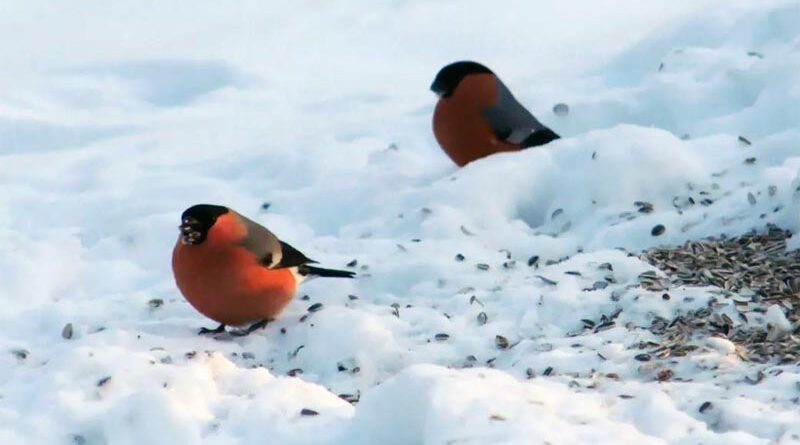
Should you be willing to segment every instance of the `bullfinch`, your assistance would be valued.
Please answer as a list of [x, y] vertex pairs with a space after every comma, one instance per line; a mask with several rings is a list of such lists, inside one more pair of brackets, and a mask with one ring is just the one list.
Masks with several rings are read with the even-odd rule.
[[201, 328], [200, 334], [225, 332], [225, 325], [235, 326], [250, 325], [230, 332], [234, 335], [246, 335], [264, 326], [278, 315], [292, 299], [299, 284], [310, 277], [327, 277], [354, 278], [354, 272], [329, 269], [312, 266], [315, 262], [290, 245], [280, 240], [266, 228], [226, 207], [208, 204], [197, 204], [185, 210], [181, 216], [180, 233], [172, 254], [172, 268], [177, 286], [188, 302], [202, 314], [221, 324], [215, 329]]
[[515, 98], [503, 82], [488, 68], [481, 64], [470, 61], [459, 61], [446, 66], [439, 71], [429, 88], [439, 97], [433, 116], [433, 130], [437, 141], [448, 156], [459, 166], [498, 152], [516, 151], [529, 147], [543, 145], [559, 138], [557, 134], [541, 123], [525, 108]]

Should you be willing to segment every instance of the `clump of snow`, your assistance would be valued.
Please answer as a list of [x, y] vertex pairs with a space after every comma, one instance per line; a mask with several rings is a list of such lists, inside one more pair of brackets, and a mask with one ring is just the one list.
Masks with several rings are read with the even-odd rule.
[[[729, 340], [708, 337], [687, 357], [658, 358], [646, 353], [660, 340], [647, 329], [657, 317], [668, 318], [707, 306], [716, 289], [681, 287], [658, 293], [638, 286], [638, 275], [656, 270], [628, 252], [724, 234], [732, 236], [773, 223], [796, 232], [800, 229], [800, 125], [800, 8], [790, 1], [674, 2], [601, 1], [583, 7], [546, 1], [502, 7], [484, 2], [387, 4], [269, 5], [169, 4], [159, 14], [122, 2], [55, 10], [37, 1], [0, 4], [0, 52], [5, 64], [0, 79], [0, 275], [3, 305], [0, 315], [0, 437], [8, 443], [321, 443], [643, 443], [766, 444], [800, 439], [797, 366], [743, 362]], [[357, 280], [316, 280], [305, 284], [281, 318], [248, 338], [196, 337], [198, 327], [212, 325], [181, 299], [168, 266], [180, 211], [199, 201], [228, 205], [257, 220], [325, 266], [355, 269]], [[564, 138], [542, 148], [493, 156], [457, 170], [437, 147], [429, 127], [435, 97], [425, 89], [441, 65], [463, 57], [484, 62], [501, 75], [523, 104]], [[737, 323], [769, 324], [782, 337], [795, 328], [775, 305], [764, 316], [741, 322], [732, 307], [725, 313]], [[552, 112], [557, 103], [569, 104], [568, 114]], [[787, 248], [800, 247], [795, 234]]]

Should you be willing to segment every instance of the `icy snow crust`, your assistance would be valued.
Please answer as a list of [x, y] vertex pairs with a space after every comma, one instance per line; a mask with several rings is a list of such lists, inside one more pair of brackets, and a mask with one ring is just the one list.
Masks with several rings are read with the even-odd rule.
[[[798, 367], [744, 364], [725, 340], [711, 340], [696, 353], [670, 361], [636, 362], [636, 342], [656, 339], [645, 329], [653, 318], [704, 306], [713, 288], [673, 288], [670, 299], [631, 286], [650, 266], [624, 252], [725, 233], [733, 236], [769, 223], [800, 230], [796, 189], [800, 183], [800, 6], [795, 2], [503, 2], [257, 3], [176, 2], [155, 4], [90, 2], [61, 7], [33, 0], [0, 4], [0, 56], [5, 63], [0, 79], [0, 296], [0, 442], [7, 444], [561, 444], [764, 444], [797, 442], [800, 435], [800, 373]], [[262, 223], [325, 266], [342, 268], [355, 258], [359, 279], [309, 281], [279, 320], [250, 337], [213, 339], [194, 335], [199, 326], [214, 327], [183, 301], [172, 281], [169, 259], [181, 210], [197, 202], [224, 203]], [[457, 170], [434, 144], [429, 122], [435, 98], [425, 89], [440, 66], [463, 57], [483, 61], [500, 74], [524, 104], [565, 138], [542, 148], [491, 157]], [[586, 319], [596, 321], [621, 309], [616, 327], [595, 334], [577, 335]], [[677, 212], [673, 204], [691, 196], [714, 201]], [[570, 105], [570, 115], [555, 117], [550, 108], [559, 101]], [[671, 368], [676, 378], [660, 384], [654, 376], [662, 368]], [[652, 202], [653, 213], [637, 214], [633, 201]], [[611, 272], [617, 283], [586, 291]], [[755, 386], [744, 379], [761, 371], [767, 376]], [[666, 226], [663, 236], [650, 235], [656, 223]], [[61, 336], [65, 324], [72, 323], [72, 339]], [[316, 302], [325, 306], [301, 321]], [[339, 396], [361, 397], [355, 407]], [[538, 267], [526, 263], [538, 254]]]

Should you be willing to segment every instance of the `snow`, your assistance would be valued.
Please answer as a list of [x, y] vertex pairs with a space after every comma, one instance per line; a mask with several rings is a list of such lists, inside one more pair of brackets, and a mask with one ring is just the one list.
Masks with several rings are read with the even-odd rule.
[[[730, 341], [710, 337], [688, 357], [639, 362], [639, 343], [657, 339], [646, 329], [656, 315], [667, 318], [706, 305], [714, 288], [670, 288], [670, 298], [632, 286], [651, 266], [626, 253], [723, 234], [733, 236], [771, 224], [800, 231], [800, 6], [793, 1], [596, 2], [467, 2], [235, 2], [85, 2], [65, 8], [42, 1], [8, 1], [0, 4], [0, 185], [0, 299], [0, 440], [15, 444], [242, 443], [399, 444], [542, 443], [763, 444], [800, 442], [800, 372], [795, 365], [743, 363]], [[214, 327], [181, 299], [168, 264], [180, 212], [199, 201], [227, 205], [263, 224], [324, 266], [342, 268], [354, 258], [359, 279], [308, 281], [280, 319], [250, 337], [213, 339], [194, 335], [199, 326]], [[491, 66], [533, 113], [565, 138], [540, 149], [497, 155], [457, 170], [437, 147], [429, 126], [435, 98], [426, 88], [439, 67], [465, 57]], [[793, 328], [779, 306], [753, 322], [771, 325], [782, 335]], [[620, 310], [615, 328], [584, 334], [584, 320], [595, 322]], [[638, 214], [634, 201], [652, 202], [654, 212]], [[660, 383], [656, 375], [669, 368], [676, 378]], [[567, 115], [555, 115], [554, 104], [569, 104]], [[713, 200], [709, 205], [687, 205], [688, 198]], [[317, 301], [324, 307], [300, 321]], [[72, 338], [61, 336], [66, 323], [72, 324]], [[660, 237], [650, 233], [658, 223], [666, 228]], [[594, 288], [610, 274], [617, 282]], [[338, 396], [361, 397], [353, 406]]]

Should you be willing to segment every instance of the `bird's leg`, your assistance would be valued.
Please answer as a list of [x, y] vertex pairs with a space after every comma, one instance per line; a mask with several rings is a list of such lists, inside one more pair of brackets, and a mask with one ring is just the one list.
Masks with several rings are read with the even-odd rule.
[[207, 335], [211, 334], [211, 335], [224, 333], [225, 331], [225, 326], [224, 324], [220, 324], [217, 328], [214, 329], [210, 329], [203, 327], [198, 331], [198, 335]]
[[255, 331], [262, 328], [266, 327], [270, 320], [265, 319], [254, 323], [248, 327], [244, 329], [233, 330], [229, 333], [234, 336], [246, 336]]

